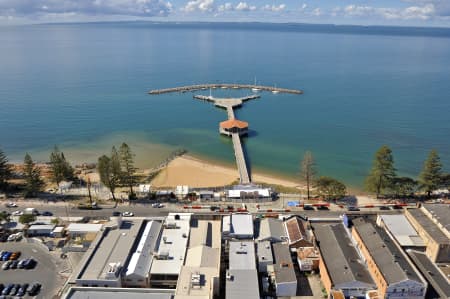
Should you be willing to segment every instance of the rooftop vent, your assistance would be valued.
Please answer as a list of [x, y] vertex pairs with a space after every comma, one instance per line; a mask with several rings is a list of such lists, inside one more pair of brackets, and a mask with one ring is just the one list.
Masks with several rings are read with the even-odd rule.
[[201, 286], [201, 274], [197, 273], [193, 273], [191, 276], [191, 285], [194, 286]]
[[228, 270], [226, 272], [226, 280], [231, 281], [233, 281], [234, 278], [233, 275], [230, 274]]

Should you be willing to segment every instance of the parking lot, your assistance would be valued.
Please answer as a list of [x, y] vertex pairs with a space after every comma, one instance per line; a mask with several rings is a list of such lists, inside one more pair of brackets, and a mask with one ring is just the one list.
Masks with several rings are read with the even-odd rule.
[[[19, 259], [23, 259], [32, 258], [38, 262], [34, 269], [14, 269], [4, 270], [0, 268], [0, 283], [4, 284], [5, 286], [10, 283], [19, 284], [38, 282], [43, 285], [38, 295], [31, 298], [52, 298], [56, 294], [66, 279], [59, 273], [67, 269], [66, 261], [58, 257], [56, 253], [50, 252], [44, 248], [44, 246], [40, 244], [30, 243], [25, 240], [18, 242], [14, 242], [0, 243], [0, 251], [21, 251], [21, 255]], [[1, 260], [0, 264], [3, 265], [5, 262]], [[30, 298], [28, 295], [23, 298]]]

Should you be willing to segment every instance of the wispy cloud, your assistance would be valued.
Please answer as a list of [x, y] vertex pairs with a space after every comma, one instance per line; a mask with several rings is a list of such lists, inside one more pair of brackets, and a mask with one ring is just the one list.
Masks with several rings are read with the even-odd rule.
[[161, 0], [0, 0], [0, 15], [19, 16], [33, 16], [47, 14], [73, 14], [96, 15], [116, 15], [139, 16], [166, 16], [172, 11], [172, 5], [170, 2]]

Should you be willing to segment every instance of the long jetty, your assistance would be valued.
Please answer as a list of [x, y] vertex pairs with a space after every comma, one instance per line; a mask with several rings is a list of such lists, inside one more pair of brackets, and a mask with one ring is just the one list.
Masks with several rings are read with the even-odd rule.
[[219, 89], [217, 88], [226, 89], [251, 89], [261, 91], [276, 92], [280, 93], [297, 94], [303, 94], [302, 90], [282, 88], [277, 87], [260, 85], [244, 84], [214, 83], [216, 84], [203, 84], [184, 86], [163, 89], [159, 89], [151, 90], [148, 93], [152, 95], [157, 95], [166, 93], [181, 92], [185, 92], [202, 90], [211, 89]]

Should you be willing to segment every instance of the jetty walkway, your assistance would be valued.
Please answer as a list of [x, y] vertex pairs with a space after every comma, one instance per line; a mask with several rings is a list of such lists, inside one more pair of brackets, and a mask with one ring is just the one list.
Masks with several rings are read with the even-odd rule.
[[203, 90], [210, 89], [219, 89], [217, 88], [226, 89], [250, 89], [260, 91], [264, 91], [280, 93], [297, 94], [303, 94], [302, 90], [282, 88], [271, 86], [258, 85], [246, 84], [240, 84], [218, 83], [213, 84], [203, 84], [184, 86], [162, 89], [157, 89], [149, 91], [148, 93], [153, 95], [157, 95], [166, 93], [179, 92], [183, 92]]
[[[216, 98], [212, 96], [196, 95], [193, 97], [196, 99], [202, 100], [214, 103], [215, 106], [226, 109], [227, 110], [228, 120], [235, 120], [234, 108], [241, 106], [243, 102], [254, 99], [260, 98], [260, 96], [255, 94], [256, 95], [252, 95], [240, 98]], [[247, 167], [245, 156], [243, 150], [239, 132], [234, 132], [230, 134], [232, 138], [234, 152], [235, 154], [236, 163], [240, 177], [240, 184], [251, 184], [251, 179]]]

